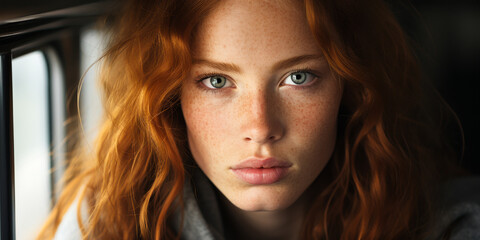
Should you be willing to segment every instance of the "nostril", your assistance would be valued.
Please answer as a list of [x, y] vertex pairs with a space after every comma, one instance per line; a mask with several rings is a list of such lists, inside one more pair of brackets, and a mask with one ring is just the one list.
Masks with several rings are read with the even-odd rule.
[[[261, 141], [263, 140], [255, 140], [255, 142], [263, 142], [270, 141], [268, 142], [273, 141], [274, 141], [278, 138], [277, 137], [273, 135], [267, 138], [262, 138], [265, 140]], [[245, 136], [244, 141], [250, 142], [248, 141], [252, 141], [255, 139], [251, 137], [246, 137]]]

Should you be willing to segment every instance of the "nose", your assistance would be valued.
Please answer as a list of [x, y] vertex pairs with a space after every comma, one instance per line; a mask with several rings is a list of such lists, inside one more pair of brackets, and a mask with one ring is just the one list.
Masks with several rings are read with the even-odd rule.
[[242, 121], [242, 127], [243, 141], [261, 144], [278, 141], [283, 137], [285, 129], [282, 123], [281, 113], [279, 105], [275, 100], [274, 94], [269, 94], [258, 89], [255, 93], [249, 95], [244, 98], [243, 110], [240, 114]]

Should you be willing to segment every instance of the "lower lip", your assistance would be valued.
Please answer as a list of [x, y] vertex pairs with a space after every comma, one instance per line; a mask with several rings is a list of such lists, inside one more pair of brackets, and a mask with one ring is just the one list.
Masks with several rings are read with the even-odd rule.
[[271, 168], [250, 168], [232, 169], [236, 176], [242, 180], [250, 184], [255, 185], [259, 185], [272, 184], [279, 181], [287, 175], [288, 171], [288, 167], [273, 167]]

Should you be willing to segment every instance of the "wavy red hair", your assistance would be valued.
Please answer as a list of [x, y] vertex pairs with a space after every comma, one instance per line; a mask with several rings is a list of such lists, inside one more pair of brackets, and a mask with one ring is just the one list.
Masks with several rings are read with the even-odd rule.
[[[358, 1], [336, 0], [305, 0], [305, 11], [310, 26], [335, 76], [345, 81], [345, 90], [342, 104], [337, 142], [334, 155], [317, 182], [317, 195], [305, 220], [300, 239], [421, 239], [427, 232], [431, 204], [429, 199], [431, 184], [440, 170], [436, 167], [452, 155], [444, 153], [445, 145], [439, 136], [430, 110], [425, 103], [426, 96], [416, 60], [400, 27], [385, 4], [379, 0]], [[67, 185], [39, 237], [43, 239], [53, 237], [62, 217], [77, 195], [89, 204], [89, 215], [86, 226], [80, 225], [85, 238], [102, 239], [168, 239], [179, 237], [168, 225], [173, 212], [182, 209], [182, 192], [186, 174], [183, 160], [188, 154], [184, 123], [179, 105], [179, 92], [191, 64], [190, 48], [196, 27], [215, 5], [215, 1], [133, 0], [126, 4], [112, 32], [110, 45], [104, 56], [100, 80], [104, 93], [105, 114], [103, 126], [96, 142], [95, 156], [79, 154], [72, 160], [66, 175]]]

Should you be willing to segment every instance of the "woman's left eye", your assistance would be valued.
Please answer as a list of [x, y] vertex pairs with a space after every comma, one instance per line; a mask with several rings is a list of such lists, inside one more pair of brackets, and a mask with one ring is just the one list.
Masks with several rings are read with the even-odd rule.
[[226, 77], [219, 75], [211, 75], [213, 76], [206, 77], [200, 80], [202, 84], [206, 87], [210, 89], [218, 89], [230, 87], [232, 86], [232, 84]]
[[283, 82], [283, 84], [290, 85], [298, 86], [299, 85], [304, 85], [309, 83], [314, 80], [316, 76], [313, 74], [308, 72], [304, 72], [300, 71], [301, 72], [294, 72], [287, 76]]

